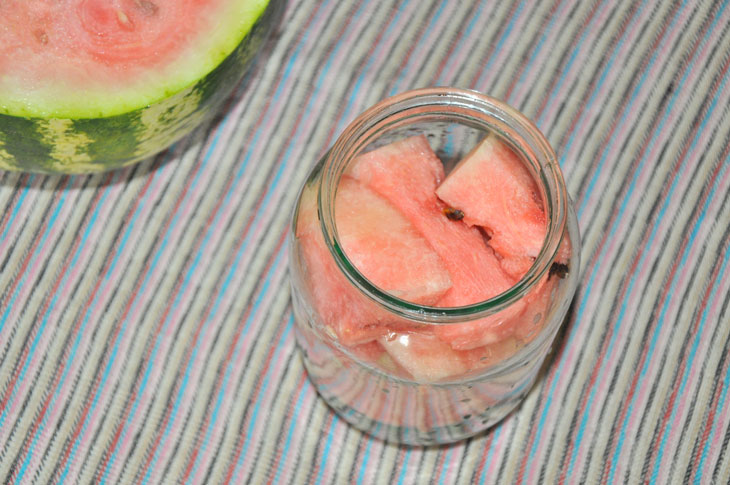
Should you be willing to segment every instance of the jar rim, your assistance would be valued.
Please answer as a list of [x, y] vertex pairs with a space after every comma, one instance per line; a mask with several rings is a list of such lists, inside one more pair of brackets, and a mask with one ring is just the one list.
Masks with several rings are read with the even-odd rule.
[[[548, 271], [557, 254], [561, 240], [566, 229], [568, 198], [564, 180], [554, 151], [545, 137], [532, 121], [506, 103], [476, 91], [450, 87], [433, 87], [412, 90], [384, 99], [365, 111], [347, 126], [324, 157], [322, 176], [317, 195], [317, 208], [320, 215], [320, 225], [326, 246], [346, 278], [366, 297], [398, 316], [428, 324], [440, 325], [488, 317], [514, 304], [539, 282]], [[489, 299], [458, 307], [437, 307], [422, 305], [401, 299], [381, 289], [368, 280], [347, 257], [339, 241], [334, 212], [336, 191], [346, 166], [358, 155], [370, 137], [380, 129], [379, 125], [392, 116], [404, 116], [409, 113], [416, 118], [420, 113], [431, 114], [428, 109], [447, 108], [483, 125], [484, 130], [497, 131], [515, 146], [521, 148], [523, 156], [536, 173], [535, 180], [543, 195], [547, 226], [546, 236], [540, 251], [528, 271], [512, 287]]]

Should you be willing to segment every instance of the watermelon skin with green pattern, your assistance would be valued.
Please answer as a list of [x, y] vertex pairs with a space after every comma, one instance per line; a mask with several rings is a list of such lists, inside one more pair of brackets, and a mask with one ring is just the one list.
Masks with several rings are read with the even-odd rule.
[[5, 170], [52, 174], [68, 174], [102, 172], [130, 165], [152, 156], [168, 147], [214, 115], [241, 80], [254, 59], [280, 12], [279, 0], [271, 0], [237, 47], [210, 72], [192, 84], [158, 100], [123, 113], [97, 117], [26, 117], [0, 113], [0, 169]]

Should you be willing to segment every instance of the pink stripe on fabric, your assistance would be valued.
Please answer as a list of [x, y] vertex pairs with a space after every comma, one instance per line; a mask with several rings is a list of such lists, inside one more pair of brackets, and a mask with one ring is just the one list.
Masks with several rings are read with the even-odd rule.
[[[283, 358], [278, 359], [271, 364], [275, 352], [283, 355], [290, 354], [294, 348], [293, 334], [289, 333], [282, 347], [271, 346], [264, 361], [270, 364], [261, 368], [260, 375], [262, 380], [267, 374], [272, 382], [280, 382], [287, 359]], [[276, 292], [269, 291], [265, 294], [258, 312], [252, 316], [248, 334], [259, 334], [267, 316], [265, 309], [270, 307], [272, 302], [277, 297]], [[215, 447], [202, 443], [198, 445], [203, 452], [201, 456], [197, 471], [193, 479], [193, 483], [202, 483], [203, 476], [211, 462], [215, 452]], [[212, 396], [216, 397], [223, 392], [223, 400], [219, 413], [223, 416], [230, 415], [235, 405], [238, 401], [234, 392], [225, 392], [221, 389], [216, 389]], [[245, 359], [239, 358], [227, 364], [232, 367], [230, 384], [242, 381], [242, 375], [246, 370]], [[280, 287], [288, 274], [288, 264], [284, 261], [279, 264], [271, 278], [271, 287]], [[274, 405], [271, 397], [280, 390], [275, 386], [267, 386], [265, 394], [261, 395], [259, 386], [255, 392], [263, 404], [269, 403], [268, 410]], [[221, 431], [225, 423], [223, 419], [219, 419], [213, 424], [212, 437], [221, 436]], [[280, 324], [271, 342], [279, 342], [287, 324]], [[258, 427], [266, 429], [269, 424], [267, 420], [262, 419], [257, 422]], [[211, 407], [209, 406], [206, 413], [205, 423], [209, 423]], [[278, 251], [270, 257], [272, 258], [268, 264], [272, 264], [278, 255]], [[207, 427], [203, 426], [201, 435], [205, 436], [208, 432]], [[254, 437], [252, 442], [262, 442]], [[222, 372], [226, 372], [225, 366]]]
[[[538, 111], [536, 118], [544, 121], [545, 126], [551, 126], [554, 122], [560, 105], [559, 101], [569, 99], [568, 92], [572, 90], [574, 81], [583, 74], [583, 70], [575, 68], [575, 66], [586, 66], [588, 58], [594, 54], [593, 47], [605, 30], [597, 26], [604, 26], [611, 9], [609, 8], [598, 8], [599, 15], [595, 19], [591, 19], [584, 28], [589, 30], [582, 42], [583, 29], [576, 38], [571, 51], [576, 49], [576, 56], [569, 70], [565, 71], [561, 71], [561, 75], [565, 72], [565, 77], [557, 93], [552, 91], [555, 87], [554, 82], [548, 91], [549, 95], [546, 99], [545, 103]], [[603, 7], [605, 0], [598, 4]], [[576, 44], [581, 41], [580, 45]]]
[[[660, 44], [661, 48], [659, 52], [652, 51], [657, 58], [646, 75], [647, 80], [659, 79], [665, 67], [663, 63], [675, 40], [683, 34], [684, 30], [679, 28], [663, 30]], [[618, 134], [610, 136], [613, 141], [612, 147], [606, 156], [606, 160], [617, 160], [622, 148], [618, 140], [626, 140], [630, 123], [620, 123]], [[660, 139], [671, 136], [672, 123], [680, 113], [668, 111], [669, 119], [664, 122], [648, 160], [652, 160], [651, 156], [656, 154], [661, 147]], [[598, 203], [604, 199], [598, 191], [594, 194], [590, 194], [583, 213], [593, 214]], [[637, 92], [637, 99], [648, 99], [654, 88], [654, 82], [643, 82]], [[636, 101], [627, 113], [624, 108], [622, 112], [629, 119], [639, 119], [638, 113], [643, 107]], [[603, 170], [596, 182], [597, 187], [607, 186], [612, 175], [609, 170]], [[645, 174], [636, 185], [641, 187], [640, 183], [646, 180], [647, 174], [654, 172], [654, 164], [647, 163], [639, 174]], [[682, 9], [677, 24], [682, 26], [691, 12]], [[579, 129], [580, 133], [577, 139], [581, 139], [591, 123], [583, 123]], [[617, 231], [621, 231], [629, 222], [628, 217], [617, 225]], [[609, 244], [609, 252], [611, 252], [617, 241], [615, 237]], [[643, 191], [637, 191], [631, 197], [643, 197]], [[614, 81], [607, 81], [604, 85], [613, 87]], [[580, 145], [574, 144], [572, 150], [578, 150]], [[631, 42], [627, 41], [626, 45], [633, 45], [633, 37]], [[622, 69], [613, 69], [612, 71], [618, 73]], [[676, 21], [676, 17], [669, 21]], [[690, 93], [686, 93], [685, 98]], [[669, 35], [665, 38], [668, 31]]]
[[[102, 386], [100, 390], [96, 390], [99, 395], [97, 405], [88, 419], [88, 432], [80, 436], [79, 449], [89, 449], [91, 440], [93, 440], [102, 419], [106, 417], [106, 410], [107, 404], [110, 400], [110, 394], [119, 391], [114, 389], [120, 382], [129, 357], [134, 335], [134, 331], [127, 331], [122, 334], [119, 346], [118, 355], [123, 357], [115, 359], [111, 366], [106, 385]], [[106, 283], [110, 281], [118, 281], [122, 278], [121, 274], [127, 270], [127, 263], [135, 254], [135, 249], [130, 243], [120, 252], [119, 261], [111, 274], [106, 274], [103, 286], [96, 309], [104, 308], [104, 302], [108, 301], [108, 297], [111, 286]], [[156, 204], [152, 202], [158, 200], [166, 177], [162, 176], [158, 179], [157, 183], [153, 185], [148, 197], [149, 203], [144, 206], [139, 214], [135, 219], [135, 228], [129, 240], [137, 240], [152, 212], [151, 208]], [[102, 373], [108, 362], [106, 357], [99, 368]], [[118, 321], [116, 325], [124, 324]], [[164, 166], [157, 169], [163, 170]], [[90, 397], [93, 399], [93, 392]], [[98, 374], [95, 379], [99, 378]]]
[[[453, 13], [459, 2], [448, 2], [449, 7], [443, 11], [434, 25], [431, 31], [427, 30], [436, 12], [433, 12], [430, 17], [426, 18], [416, 40], [410, 42], [411, 47], [404, 59], [397, 73], [393, 74], [394, 82], [389, 83], [386, 93], [391, 92], [397, 85], [399, 88], [396, 94], [411, 89], [424, 86], [417, 86], [414, 82], [415, 78], [421, 75], [424, 66], [428, 61], [428, 51], [437, 43], [441, 40], [440, 36], [443, 29], [453, 18]], [[448, 0], [439, 0], [442, 3]]]
[[[543, 30], [539, 30], [540, 38], [533, 46], [529, 56], [525, 58], [513, 79], [513, 81], [505, 93], [503, 97], [507, 102], [513, 106], [521, 106], [525, 99], [533, 88], [535, 80], [544, 72], [542, 66], [545, 64], [537, 62], [541, 59], [546, 60], [550, 57], [550, 53], [543, 51], [553, 45], [564, 31], [561, 27], [560, 22], [552, 20], [561, 17], [567, 12], [570, 1], [556, 0], [548, 14], [549, 20], [546, 20], [546, 28], [549, 29], [547, 36]], [[535, 57], [532, 63], [529, 58], [534, 53]], [[538, 55], [538, 50], [542, 51], [542, 54]], [[524, 75], [524, 79], [519, 79]]]
[[[694, 243], [691, 247], [687, 260], [686, 267], [690, 268], [697, 264], [697, 254], [702, 245]], [[676, 315], [682, 300], [675, 298], [670, 298], [667, 309], [667, 315]], [[691, 271], [687, 270], [680, 272], [678, 279], [676, 288], [679, 290], [687, 288], [687, 280]], [[722, 193], [730, 189], [728, 182], [730, 179], [730, 171], [726, 171], [722, 179], [719, 183], [717, 193]], [[638, 389], [637, 401], [637, 405], [645, 402], [647, 398], [648, 390], [645, 386]], [[704, 224], [695, 239], [699, 241], [704, 240], [703, 235], [709, 232], [712, 228], [712, 224]], [[661, 364], [657, 361], [650, 361], [648, 371], [648, 375], [654, 375], [658, 372], [657, 369]], [[687, 399], [690, 394], [687, 393], [683, 395], [679, 405], [679, 412], [681, 416]], [[660, 224], [665, 227], [665, 231], [668, 231], [674, 221], [669, 218]], [[641, 273], [646, 273], [651, 265], [651, 261], [646, 261], [641, 269]], [[639, 418], [635, 415], [630, 418], [628, 427], [631, 429]], [[694, 366], [691, 371], [690, 382], [694, 382], [694, 377], [697, 369]], [[666, 330], [664, 341], [668, 341], [672, 328]], [[697, 145], [700, 152], [703, 150], [704, 144], [700, 141]], [[699, 162], [700, 153], [691, 161]], [[713, 200], [714, 205], [719, 204], [719, 197]], [[695, 222], [699, 214], [698, 214], [690, 220]], [[672, 437], [676, 432], [676, 426], [673, 433], [670, 436], [670, 443]], [[680, 248], [680, 254], [684, 248], [684, 243]], [[634, 296], [631, 300], [636, 300], [639, 296]], [[705, 202], [700, 199], [700, 206]], [[673, 213], [669, 208], [667, 213]], [[704, 134], [706, 139], [709, 134]], [[684, 177], [679, 177], [680, 181]], [[687, 183], [681, 185], [684, 187]]]

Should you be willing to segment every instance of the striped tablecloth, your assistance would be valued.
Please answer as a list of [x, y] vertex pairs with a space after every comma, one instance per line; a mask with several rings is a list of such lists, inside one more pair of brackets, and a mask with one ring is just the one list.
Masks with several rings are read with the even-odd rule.
[[[530, 1], [496, 2], [443, 0], [317, 1], [289, 0], [280, 25], [254, 69], [218, 118], [151, 160], [125, 170], [93, 176], [53, 177], [11, 173], [0, 174], [0, 480], [12, 483], [82, 482], [421, 483], [607, 482], [726, 483], [730, 480], [730, 271], [730, 73], [730, 9], [726, 1]], [[492, 431], [451, 447], [409, 448], [376, 441], [347, 426], [328, 409], [307, 379], [294, 343], [287, 266], [288, 217], [298, 187], [314, 162], [358, 113], [388, 94], [430, 85], [470, 87], [505, 100], [535, 120], [556, 149], [579, 216], [583, 240], [581, 284], [549, 366], [523, 404]]]

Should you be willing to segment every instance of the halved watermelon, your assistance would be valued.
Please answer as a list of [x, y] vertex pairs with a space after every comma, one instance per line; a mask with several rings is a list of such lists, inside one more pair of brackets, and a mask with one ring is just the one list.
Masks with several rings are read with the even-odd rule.
[[242, 77], [271, 24], [276, 1], [260, 0], [60, 0], [52, 2], [41, 0], [7, 0], [0, 3], [0, 161], [1, 169], [54, 173], [103, 171], [141, 160], [165, 148], [211, 115]]
[[543, 245], [546, 233], [546, 220], [538, 190], [534, 180], [516, 153], [494, 135], [489, 135], [477, 147], [460, 162], [437, 189], [437, 196], [450, 206], [463, 212], [463, 220], [471, 226], [485, 227], [490, 236], [489, 245], [504, 258], [536, 257]]
[[[405, 297], [416, 303], [433, 303], [452, 287], [449, 276], [440, 259], [404, 217], [382, 198], [352, 179], [344, 178], [338, 190], [335, 208], [336, 223], [343, 250], [364, 276], [385, 291]], [[316, 192], [311, 186], [306, 186], [301, 197], [296, 230], [306, 265], [306, 275], [315, 307], [324, 324], [332, 329], [343, 345], [355, 345], [368, 342], [386, 334], [392, 330], [407, 330], [418, 326], [404, 320], [377, 306], [354, 287], [346, 278], [325, 245], [317, 213]]]

